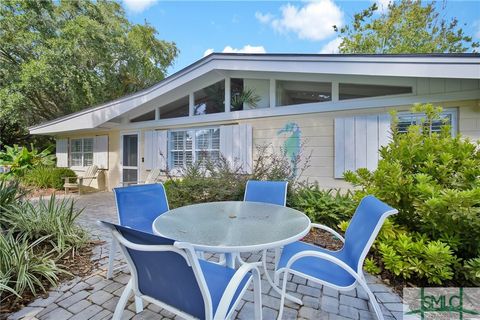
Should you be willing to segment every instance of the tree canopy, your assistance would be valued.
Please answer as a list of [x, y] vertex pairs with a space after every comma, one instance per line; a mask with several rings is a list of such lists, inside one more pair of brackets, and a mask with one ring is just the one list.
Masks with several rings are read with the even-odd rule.
[[26, 0], [1, 0], [0, 7], [0, 144], [23, 143], [22, 139], [27, 135], [27, 126], [48, 120], [146, 88], [163, 79], [167, 70], [179, 52], [175, 43], [157, 39], [158, 33], [150, 24], [134, 24], [128, 21], [120, 4], [112, 1]]
[[342, 40], [339, 49], [340, 53], [400, 54], [411, 53], [461, 53], [469, 51], [474, 51], [479, 47], [479, 43], [474, 41], [471, 36], [467, 36], [455, 17], [448, 21], [441, 16], [438, 8], [434, 2], [424, 3], [420, 0], [401, 0], [399, 1], [391, 1], [387, 11], [377, 14], [378, 8], [376, 2], [361, 12], [354, 15], [352, 23], [341, 28], [334, 27]]

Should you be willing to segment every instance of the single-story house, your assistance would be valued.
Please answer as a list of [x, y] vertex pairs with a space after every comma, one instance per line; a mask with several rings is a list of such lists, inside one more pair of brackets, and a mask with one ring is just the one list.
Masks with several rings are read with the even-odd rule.
[[365, 167], [374, 169], [377, 164], [379, 147], [389, 142], [390, 109], [398, 110], [402, 131], [420, 119], [408, 112], [414, 103], [433, 103], [444, 108], [444, 116], [452, 126], [452, 133], [480, 140], [480, 54], [362, 55], [280, 54], [231, 54], [213, 53], [145, 90], [29, 128], [32, 135], [53, 135], [56, 140], [57, 165], [81, 172], [89, 165], [95, 164], [102, 168], [105, 178], [99, 187], [110, 189], [124, 182], [142, 181], [153, 168], [169, 169], [173, 172], [189, 163], [209, 157], [215, 160], [221, 154], [249, 171], [257, 155], [255, 146], [269, 144], [293, 158], [297, 155], [303, 140], [302, 154], [311, 154], [310, 166], [304, 173], [304, 178], [317, 181], [323, 188], [349, 187], [342, 179], [343, 171]]

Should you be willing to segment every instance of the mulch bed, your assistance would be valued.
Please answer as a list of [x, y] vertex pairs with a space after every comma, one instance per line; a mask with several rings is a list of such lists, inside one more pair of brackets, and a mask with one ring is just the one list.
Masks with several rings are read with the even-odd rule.
[[[63, 258], [56, 262], [59, 265], [65, 270], [69, 272], [70, 274], [63, 273], [59, 274], [59, 285], [63, 282], [74, 278], [75, 277], [82, 277], [91, 274], [97, 266], [97, 263], [91, 259], [92, 255], [92, 251], [94, 247], [103, 243], [105, 241], [90, 241], [85, 247], [77, 251], [66, 254]], [[9, 314], [19, 310], [27, 305], [34, 300], [40, 297], [47, 298], [49, 293], [39, 293], [38, 291], [36, 296], [30, 291], [25, 291], [20, 300], [16, 296], [12, 296], [3, 300], [0, 307], [0, 320], [6, 319]], [[44, 285], [47, 289], [50, 285], [45, 281]]]
[[47, 198], [54, 194], [57, 195], [64, 195], [66, 191], [62, 190], [58, 190], [53, 188], [49, 188], [45, 189], [30, 189], [26, 197], [28, 198], [32, 198], [43, 197]]

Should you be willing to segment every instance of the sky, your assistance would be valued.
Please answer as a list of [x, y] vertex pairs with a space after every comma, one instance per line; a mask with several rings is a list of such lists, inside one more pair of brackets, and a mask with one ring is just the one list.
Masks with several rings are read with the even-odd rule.
[[[353, 19], [353, 15], [368, 7], [374, 1], [379, 5], [380, 10], [388, 10], [388, 0], [338, 1], [334, 0], [298, 1], [178, 1], [153, 0], [121, 0], [129, 21], [136, 23], [148, 23], [154, 26], [158, 32], [159, 39], [175, 42], [180, 52], [174, 63], [168, 70], [169, 75], [191, 64], [212, 52], [284, 53], [336, 53], [339, 41], [332, 27], [334, 25], [340, 26], [350, 23]], [[446, 18], [457, 17], [467, 35], [473, 36], [476, 40], [480, 40], [480, 0], [450, 0], [436, 2], [437, 6], [446, 8], [440, 12]]]

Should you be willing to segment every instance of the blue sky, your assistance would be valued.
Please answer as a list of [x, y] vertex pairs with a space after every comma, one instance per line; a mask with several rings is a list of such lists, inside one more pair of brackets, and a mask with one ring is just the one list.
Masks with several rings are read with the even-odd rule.
[[[199, 1], [122, 0], [129, 20], [138, 23], [146, 21], [154, 26], [159, 33], [159, 38], [175, 42], [180, 50], [180, 54], [168, 72], [173, 73], [201, 58], [211, 51], [220, 52], [315, 53], [334, 53], [339, 41], [330, 26], [335, 25], [343, 25], [351, 21], [354, 14], [369, 6], [375, 0], [355, 1], [322, 0], [314, 1], [217, 1], [211, 2]], [[439, 1], [435, 5], [447, 7], [442, 13], [447, 17], [457, 17], [467, 33], [480, 41], [480, 0], [462, 1], [451, 0], [447, 2]], [[376, 0], [381, 9], [386, 9], [389, 0]]]

